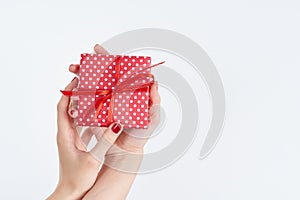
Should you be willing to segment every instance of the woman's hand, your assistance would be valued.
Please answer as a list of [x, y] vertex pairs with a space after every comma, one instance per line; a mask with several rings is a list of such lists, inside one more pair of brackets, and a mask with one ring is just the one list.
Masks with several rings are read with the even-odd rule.
[[[142, 153], [145, 145], [149, 138], [152, 134], [158, 125], [160, 121], [160, 97], [158, 91], [158, 85], [156, 81], [150, 88], [150, 121], [147, 129], [138, 129], [132, 128], [124, 129], [122, 133], [113, 146], [107, 153], [107, 156], [114, 154], [118, 152], [119, 153], [121, 149], [128, 152], [137, 153]], [[99, 127], [95, 128], [90, 128], [83, 133], [81, 137], [86, 146], [88, 145], [92, 136], [94, 135], [98, 140], [106, 129], [106, 128], [102, 127], [102, 128]], [[95, 53], [105, 55], [110, 54], [103, 47], [97, 44], [94, 48]], [[78, 74], [80, 65], [76, 64], [72, 64], [69, 68], [69, 71], [75, 74]]]
[[[78, 134], [74, 125], [73, 120], [68, 113], [68, 109], [70, 101], [70, 98], [66, 96], [62, 96], [57, 106], [58, 118], [58, 125], [57, 140], [59, 155], [60, 171], [59, 182], [54, 192], [48, 199], [62, 200], [75, 199], [81, 199], [84, 195], [94, 184], [98, 175], [99, 169], [106, 153], [122, 131], [122, 127], [119, 123], [114, 123], [109, 126], [98, 141], [98, 142], [90, 152], [87, 151]], [[74, 78], [70, 84], [64, 89], [69, 90], [75, 88], [78, 83], [78, 79]]]
[[[150, 88], [150, 121], [148, 125], [148, 129], [127, 129], [123, 131], [114, 144], [107, 152], [105, 158], [105, 165], [103, 165], [95, 183], [90, 191], [82, 198], [87, 200], [92, 199], [103, 199], [110, 200], [119, 199], [117, 200], [125, 199], [128, 193], [138, 171], [143, 158], [143, 150], [147, 141], [158, 125], [160, 120], [160, 97], [158, 93], [158, 86], [156, 81]], [[90, 139], [94, 135], [98, 141], [106, 130], [107, 129], [98, 127], [96, 128], [89, 128], [82, 134], [81, 138], [85, 145], [89, 145]], [[95, 52], [99, 54], [108, 54], [108, 52], [102, 47], [99, 44], [94, 47]], [[77, 74], [80, 66], [78, 64], [70, 65], [69, 71], [73, 73]]]

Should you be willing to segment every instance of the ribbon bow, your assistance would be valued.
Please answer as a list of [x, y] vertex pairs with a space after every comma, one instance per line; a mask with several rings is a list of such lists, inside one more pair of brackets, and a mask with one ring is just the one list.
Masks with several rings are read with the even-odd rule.
[[[104, 103], [110, 98], [110, 108], [108, 112], [107, 122], [108, 124], [112, 122], [113, 113], [114, 107], [114, 96], [118, 93], [129, 92], [133, 92], [138, 89], [150, 86], [154, 83], [154, 76], [149, 73], [142, 73], [149, 69], [155, 67], [164, 63], [165, 62], [161, 62], [148, 67], [143, 68], [139, 68], [135, 72], [130, 74], [125, 80], [120, 81], [120, 70], [121, 56], [118, 56], [115, 60], [116, 64], [115, 71], [116, 71], [115, 75], [115, 79], [116, 85], [111, 89], [97, 89], [91, 90], [81, 89], [77, 91], [69, 91], [61, 90], [62, 93], [67, 96], [78, 96], [95, 95], [95, 109], [96, 111], [94, 116], [94, 120], [98, 119], [98, 116], [102, 108]], [[86, 112], [83, 117], [87, 116], [94, 110], [91, 106]], [[99, 85], [100, 79], [99, 81], [97, 85]], [[106, 68], [109, 66], [107, 64]]]

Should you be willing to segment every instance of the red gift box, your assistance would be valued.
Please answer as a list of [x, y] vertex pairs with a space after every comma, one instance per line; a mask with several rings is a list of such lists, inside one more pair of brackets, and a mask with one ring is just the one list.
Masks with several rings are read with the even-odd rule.
[[78, 96], [78, 115], [76, 119], [77, 126], [101, 126], [106, 127], [114, 121], [117, 121], [124, 125], [125, 128], [147, 128], [149, 120], [149, 86], [153, 83], [154, 79], [153, 75], [150, 74], [151, 62], [151, 58], [144, 56], [129, 56], [113, 55], [91, 54], [81, 54], [80, 68], [79, 73], [79, 82], [77, 91], [70, 92], [65, 91], [63, 94], [73, 96]]

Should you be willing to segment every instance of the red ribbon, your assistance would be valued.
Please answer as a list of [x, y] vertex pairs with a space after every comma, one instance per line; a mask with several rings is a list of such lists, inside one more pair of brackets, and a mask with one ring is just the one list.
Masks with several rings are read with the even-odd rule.
[[[61, 90], [62, 93], [67, 96], [79, 96], [94, 95], [102, 98], [95, 98], [95, 109], [96, 111], [94, 116], [94, 120], [96, 120], [102, 108], [104, 103], [110, 98], [110, 108], [108, 114], [107, 122], [109, 125], [112, 121], [114, 106], [114, 95], [118, 93], [127, 92], [131, 91], [132, 92], [138, 89], [151, 86], [154, 82], [154, 77], [152, 74], [142, 73], [146, 70], [157, 66], [162, 64], [165, 62], [161, 62], [151, 66], [145, 68], [139, 69], [133, 73], [127, 78], [122, 82], [119, 81], [120, 71], [121, 56], [116, 57], [115, 78], [116, 84], [114, 89], [103, 89], [87, 90], [69, 91]], [[89, 115], [92, 111], [92, 107], [86, 111], [83, 117]]]

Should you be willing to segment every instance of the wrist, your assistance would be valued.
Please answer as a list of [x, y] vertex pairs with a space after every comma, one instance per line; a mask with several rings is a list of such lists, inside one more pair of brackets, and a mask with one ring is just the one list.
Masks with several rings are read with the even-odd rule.
[[110, 151], [105, 157], [105, 165], [120, 172], [131, 173], [135, 174], [138, 173], [141, 163], [143, 159], [143, 155], [144, 151], [143, 148], [126, 145], [117, 144], [116, 146], [111, 147]]

